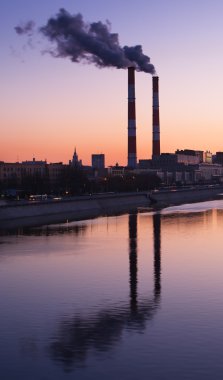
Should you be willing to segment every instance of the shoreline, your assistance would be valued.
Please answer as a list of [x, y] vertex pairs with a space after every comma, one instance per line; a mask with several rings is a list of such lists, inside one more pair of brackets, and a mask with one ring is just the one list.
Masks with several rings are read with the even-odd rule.
[[63, 223], [84, 220], [94, 218], [101, 216], [117, 215], [122, 213], [135, 211], [140, 208], [152, 208], [156, 210], [175, 205], [206, 201], [214, 199], [223, 192], [223, 186], [214, 186], [196, 187], [175, 189], [155, 190], [148, 192], [120, 193], [110, 193], [82, 196], [78, 196], [66, 199], [37, 201], [14, 201], [0, 205], [0, 230], [28, 227], [35, 227], [48, 224]]
[[154, 190], [150, 192], [149, 197], [153, 206], [156, 208], [163, 208], [168, 207], [174, 205], [178, 205], [182, 204], [187, 203], [201, 202], [210, 200], [215, 199], [223, 192], [223, 185], [208, 185], [206, 186], [201, 186], [182, 188], [175, 189], [175, 188], [171, 189], [159, 190]]
[[25, 202], [9, 203], [10, 204], [0, 206], [0, 229], [40, 226], [46, 224], [61, 223], [78, 220], [83, 220], [108, 215], [112, 215], [135, 210], [139, 207], [149, 207], [150, 203], [147, 192], [138, 192], [136, 193], [104, 194], [89, 196], [81, 196], [68, 199], [64, 199], [56, 201]]

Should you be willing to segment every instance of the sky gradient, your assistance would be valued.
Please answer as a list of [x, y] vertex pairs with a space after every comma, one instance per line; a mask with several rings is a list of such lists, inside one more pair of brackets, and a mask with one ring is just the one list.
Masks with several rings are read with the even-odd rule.
[[[223, 122], [222, 99], [223, 77], [222, 73], [223, 61], [222, 41], [223, 37], [223, 26], [222, 22], [223, 4], [222, 0], [140, 0], [136, 1], [68, 0], [47, 0], [35, 2], [28, 0], [3, 0], [0, 4], [0, 12], [2, 16], [0, 40], [1, 48], [1, 72], [0, 160], [10, 162], [30, 160], [34, 157], [38, 160], [45, 159], [49, 162], [67, 161], [72, 158], [74, 146], [83, 164], [91, 163], [91, 153], [105, 153], [106, 166], [117, 163], [127, 165], [127, 70], [111, 68], [99, 69], [93, 65], [74, 63], [67, 58], [55, 58], [41, 52], [51, 46], [49, 42], [38, 34], [34, 37], [30, 46], [26, 36], [20, 36], [15, 33], [14, 26], [32, 19], [38, 28], [42, 26], [63, 7], [72, 14], [82, 13], [85, 21], [89, 22], [110, 20], [111, 24], [111, 31], [119, 34], [120, 46], [142, 44], [144, 53], [150, 57], [160, 79], [160, 112], [161, 152], [173, 152], [177, 149], [187, 148], [213, 151], [223, 151]], [[151, 158], [152, 138], [152, 76], [138, 71], [136, 77], [137, 159]]]

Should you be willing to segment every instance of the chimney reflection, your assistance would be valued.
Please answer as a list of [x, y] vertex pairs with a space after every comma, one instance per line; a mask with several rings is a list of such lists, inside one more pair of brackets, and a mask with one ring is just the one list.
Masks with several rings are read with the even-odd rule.
[[57, 333], [49, 347], [50, 357], [54, 360], [61, 362], [65, 369], [68, 370], [73, 366], [77, 366], [84, 362], [89, 355], [94, 351], [102, 354], [109, 350], [121, 340], [123, 335], [123, 330], [130, 329], [137, 332], [146, 330], [146, 323], [154, 317], [160, 304], [161, 280], [161, 260], [160, 245], [161, 237], [161, 218], [160, 214], [155, 214], [153, 218], [154, 270], [153, 268], [154, 280], [153, 294], [150, 296], [145, 296], [139, 297], [137, 291], [138, 280], [137, 259], [137, 243], [138, 221], [138, 213], [129, 215], [128, 222], [129, 256], [129, 269], [130, 303], [125, 299], [114, 305], [112, 298], [110, 306], [101, 307], [94, 313], [89, 312], [86, 316], [81, 316], [77, 314], [72, 315], [59, 324]]
[[130, 214], [128, 223], [129, 229], [129, 269], [130, 297], [130, 301], [131, 311], [136, 311], [137, 309], [137, 217], [138, 217], [137, 213], [135, 214]]
[[[130, 304], [132, 312], [136, 312], [138, 303], [137, 286], [138, 281], [137, 276], [138, 269], [137, 266], [137, 235], [138, 213], [129, 215], [128, 227], [129, 235], [129, 272], [130, 294]], [[161, 215], [158, 213], [153, 215], [153, 242], [154, 264], [154, 302], [157, 301], [157, 298], [160, 297], [161, 289]]]
[[154, 254], [154, 295], [156, 296], [160, 296], [161, 290], [161, 215], [158, 213], [153, 215], [153, 234]]

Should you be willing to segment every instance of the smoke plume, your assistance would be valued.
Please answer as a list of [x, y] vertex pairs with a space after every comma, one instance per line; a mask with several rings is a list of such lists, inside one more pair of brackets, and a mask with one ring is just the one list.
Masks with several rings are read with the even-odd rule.
[[[83, 20], [83, 16], [79, 13], [75, 15], [72, 15], [64, 9], [60, 9], [57, 15], [49, 19], [45, 25], [39, 29], [40, 33], [46, 37], [49, 41], [53, 43], [53, 48], [48, 51], [55, 57], [62, 57], [71, 59], [74, 62], [83, 62], [92, 63], [100, 68], [107, 67], [126, 68], [130, 66], [135, 66], [136, 70], [154, 74], [155, 70], [154, 66], [150, 63], [150, 58], [144, 54], [141, 45], [121, 47], [119, 43], [119, 37], [117, 33], [111, 33], [111, 27], [109, 22], [104, 23], [100, 22], [87, 23]], [[31, 21], [29, 25], [28, 23], [23, 27], [18, 25], [15, 29], [18, 34], [28, 34], [32, 28], [33, 24]]]
[[27, 34], [28, 36], [32, 35], [35, 25], [36, 24], [32, 21], [29, 21], [25, 23], [15, 27], [15, 29], [16, 33], [20, 35]]

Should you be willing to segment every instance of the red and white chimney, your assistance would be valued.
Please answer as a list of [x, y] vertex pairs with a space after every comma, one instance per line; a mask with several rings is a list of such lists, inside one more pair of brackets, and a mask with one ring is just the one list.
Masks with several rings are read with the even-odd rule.
[[152, 148], [152, 157], [161, 155], [160, 154], [160, 130], [159, 111], [159, 78], [158, 76], [154, 76], [152, 77], [153, 85], [153, 129]]
[[136, 168], [137, 164], [136, 149], [136, 121], [135, 100], [135, 68], [133, 67], [129, 67], [128, 70], [128, 164], [127, 166], [131, 168]]

